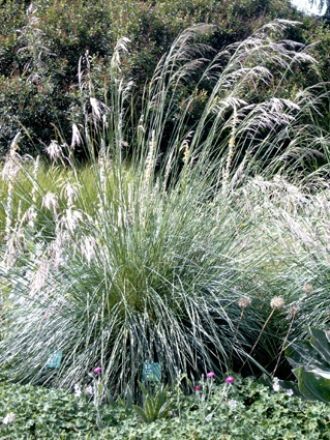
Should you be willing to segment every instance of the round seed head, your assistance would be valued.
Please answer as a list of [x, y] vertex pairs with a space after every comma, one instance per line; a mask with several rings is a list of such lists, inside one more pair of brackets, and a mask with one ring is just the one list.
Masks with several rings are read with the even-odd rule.
[[303, 287], [303, 292], [306, 294], [311, 294], [313, 291], [313, 285], [310, 283], [305, 283]]
[[244, 298], [240, 298], [238, 302], [238, 306], [242, 309], [244, 309], [250, 306], [252, 302], [252, 299], [249, 297], [242, 297]]
[[297, 304], [293, 304], [290, 308], [289, 313], [289, 318], [294, 319], [299, 310], [299, 306]]
[[276, 296], [271, 299], [270, 305], [272, 309], [279, 310], [283, 308], [285, 304], [284, 298], [280, 296]]

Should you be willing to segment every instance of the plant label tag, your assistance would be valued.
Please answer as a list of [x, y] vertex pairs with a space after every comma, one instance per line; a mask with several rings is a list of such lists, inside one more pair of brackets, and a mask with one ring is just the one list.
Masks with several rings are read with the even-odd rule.
[[161, 380], [161, 367], [159, 363], [145, 361], [143, 366], [142, 377], [142, 381], [145, 382], [160, 382]]
[[50, 369], [59, 369], [60, 367], [61, 362], [62, 358], [62, 351], [56, 351], [52, 353], [48, 359], [47, 364], [46, 362], [46, 367]]

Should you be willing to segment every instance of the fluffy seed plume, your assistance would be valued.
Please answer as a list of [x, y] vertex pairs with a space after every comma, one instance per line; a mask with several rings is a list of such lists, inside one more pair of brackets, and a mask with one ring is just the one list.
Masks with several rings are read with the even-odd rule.
[[59, 145], [57, 141], [53, 140], [52, 140], [49, 146], [45, 148], [45, 151], [51, 160], [55, 161], [59, 160], [62, 156], [63, 155], [62, 151], [62, 147]]
[[35, 208], [33, 207], [35, 206], [30, 206], [25, 213], [23, 218], [22, 222], [25, 222], [26, 221], [29, 227], [33, 229], [34, 228], [37, 217], [37, 213]]
[[101, 120], [103, 115], [105, 115], [109, 110], [109, 108], [102, 102], [94, 97], [91, 97], [90, 100], [94, 122], [97, 121]]
[[94, 258], [96, 253], [95, 254], [96, 243], [95, 238], [91, 236], [87, 236], [83, 238], [81, 243], [80, 248], [82, 254], [85, 258], [87, 261], [89, 265], [93, 259]]
[[65, 212], [65, 213], [61, 220], [61, 223], [67, 230], [71, 232], [71, 233], [75, 231], [78, 225], [83, 219], [83, 217], [82, 212], [76, 209], [72, 209], [70, 206]]
[[58, 202], [57, 197], [54, 193], [50, 192], [47, 192], [43, 198], [42, 201], [42, 206], [54, 212], [56, 212], [56, 210], [58, 206]]
[[69, 206], [72, 206], [73, 204], [76, 199], [78, 192], [77, 187], [69, 182], [67, 182], [63, 185], [62, 192], [62, 193], [65, 197], [67, 201]]
[[75, 147], [80, 145], [82, 141], [81, 135], [77, 125], [75, 124], [73, 124], [72, 127], [72, 132], [71, 145], [70, 145], [73, 150]]
[[296, 316], [299, 310], [299, 308], [298, 304], [294, 304], [290, 307], [288, 317], [290, 319], [294, 319]]
[[10, 153], [5, 162], [2, 169], [1, 176], [3, 180], [9, 182], [13, 182], [16, 178], [20, 170], [21, 170], [20, 157], [17, 153]]
[[45, 286], [48, 276], [50, 267], [49, 265], [49, 261], [45, 259], [43, 259], [40, 263], [40, 264], [32, 279], [30, 290], [31, 295], [35, 295], [38, 291]]

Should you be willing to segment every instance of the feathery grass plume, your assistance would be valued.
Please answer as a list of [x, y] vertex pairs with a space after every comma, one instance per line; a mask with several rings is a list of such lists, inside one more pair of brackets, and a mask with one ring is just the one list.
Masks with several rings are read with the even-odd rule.
[[56, 161], [62, 158], [63, 154], [61, 146], [59, 145], [57, 141], [53, 140], [52, 140], [49, 146], [45, 148], [45, 151], [49, 157], [52, 161]]
[[76, 199], [78, 196], [78, 190], [77, 185], [72, 184], [70, 181], [64, 181], [62, 188], [62, 195], [64, 195], [66, 199], [68, 206], [72, 208]]
[[74, 149], [82, 143], [82, 140], [80, 132], [78, 127], [77, 124], [72, 124], [72, 135], [70, 147], [70, 151], [74, 150]]
[[14, 191], [14, 182], [17, 177], [19, 172], [21, 168], [21, 159], [17, 151], [18, 151], [19, 147], [18, 143], [21, 136], [19, 131], [15, 136], [11, 143], [8, 154], [5, 161], [2, 171], [1, 175], [3, 180], [7, 182], [7, 197], [5, 209], [5, 241], [8, 240], [12, 231], [13, 221], [13, 213]]
[[223, 189], [225, 192], [228, 188], [228, 185], [230, 176], [231, 166], [234, 157], [235, 151], [236, 127], [237, 122], [238, 124], [237, 112], [235, 107], [233, 108], [233, 112], [232, 125], [231, 132], [228, 144], [228, 153], [226, 161], [225, 169], [224, 169], [222, 181]]
[[48, 192], [47, 192], [43, 198], [42, 201], [42, 206], [51, 211], [52, 211], [55, 216], [58, 205], [57, 197], [54, 193]]
[[[95, 96], [89, 71], [91, 58], [87, 57], [85, 72], [80, 61], [79, 80], [85, 122], [81, 135], [92, 162], [87, 173], [72, 168], [67, 180], [80, 189], [73, 206], [61, 202], [59, 176], [52, 181], [54, 188], [40, 184], [38, 217], [41, 227], [38, 234], [26, 233], [26, 250], [21, 256], [20, 263], [4, 275], [10, 286], [10, 306], [7, 310], [5, 336], [0, 345], [0, 361], [10, 362], [12, 374], [18, 379], [70, 387], [82, 381], [96, 365], [102, 365], [105, 383], [114, 395], [135, 395], [145, 361], [150, 360], [161, 363], [164, 381], [175, 382], [180, 371], [195, 378], [202, 371], [229, 370], [233, 356], [244, 363], [249, 353], [270, 359], [278, 353], [287, 329], [283, 324], [282, 314], [271, 311], [272, 319], [266, 317], [271, 299], [282, 292], [287, 306], [297, 301], [306, 278], [314, 283], [320, 305], [327, 305], [326, 289], [317, 285], [311, 273], [307, 276], [304, 270], [315, 271], [315, 279], [326, 279], [328, 256], [320, 244], [327, 239], [329, 220], [322, 211], [317, 216], [312, 208], [329, 205], [327, 187], [323, 185], [323, 196], [302, 190], [289, 173], [284, 179], [288, 157], [295, 157], [306, 134], [297, 119], [305, 107], [302, 101], [285, 101], [282, 97], [262, 98], [251, 103], [245, 90], [253, 90], [257, 96], [264, 86], [276, 86], [281, 71], [289, 72], [296, 64], [314, 61], [299, 48], [280, 41], [279, 33], [292, 23], [276, 21], [241, 43], [230, 46], [210, 60], [203, 55], [205, 47], [197, 43], [201, 31], [210, 30], [206, 27], [193, 27], [179, 36], [168, 53], [161, 60], [145, 93], [141, 115], [136, 116], [137, 126], [132, 129], [128, 122], [129, 90], [121, 76], [120, 57], [115, 53], [112, 65], [113, 81], [107, 103], [106, 125], [102, 118], [91, 119], [91, 98]], [[196, 89], [207, 79], [213, 88], [205, 102], [201, 115], [192, 128], [187, 122], [190, 106], [197, 93], [192, 93], [179, 113], [176, 99], [179, 86], [193, 74], [201, 74]], [[305, 332], [302, 319], [325, 324], [326, 312], [315, 314], [315, 294], [301, 300], [301, 312], [293, 322], [292, 336]], [[51, 279], [43, 279], [42, 295], [30, 295], [31, 282], [38, 274], [40, 258], [49, 254]], [[48, 357], [55, 349], [64, 353], [60, 369], [55, 371], [46, 368]], [[127, 161], [124, 152], [125, 135], [131, 129], [130, 144], [135, 146], [132, 157]], [[243, 296], [254, 301], [243, 318], [238, 302]], [[166, 126], [171, 121], [173, 127], [166, 151], [161, 150]], [[219, 178], [226, 169], [230, 191], [222, 192]], [[283, 133], [290, 133], [290, 142], [296, 135], [298, 143], [285, 148]], [[264, 326], [267, 319], [272, 330], [264, 337]], [[105, 107], [94, 102], [94, 116]], [[65, 172], [51, 167], [51, 177]], [[182, 145], [186, 154], [182, 160]]]
[[[274, 87], [277, 81], [282, 82], [295, 65], [315, 62], [302, 47], [291, 48], [288, 42], [274, 41], [271, 36], [276, 28], [277, 35], [284, 27], [295, 23], [276, 21], [271, 26], [267, 26], [243, 42], [229, 46], [226, 50], [218, 54], [214, 60], [199, 59], [201, 76], [196, 88], [205, 80], [212, 81], [213, 89], [206, 102], [201, 116], [193, 130], [190, 148], [193, 155], [200, 158], [202, 166], [210, 157], [210, 151], [214, 151], [210, 168], [213, 173], [220, 163], [224, 172], [230, 161], [233, 176], [232, 180], [238, 184], [243, 176], [267, 168], [267, 174], [276, 172], [280, 169], [294, 168], [301, 165], [301, 161], [294, 163], [303, 153], [306, 158], [324, 154], [326, 149], [320, 146], [316, 149], [309, 148], [305, 139], [308, 133], [296, 124], [305, 112], [305, 104], [298, 96], [294, 98], [298, 102], [277, 97], [252, 103], [246, 102], [246, 89], [254, 90], [257, 95], [260, 89], [260, 97], [264, 96], [262, 89], [265, 85]], [[193, 28], [184, 39], [178, 38], [170, 52], [161, 62], [150, 85], [148, 99], [143, 119], [148, 137], [156, 127], [163, 126], [159, 121], [176, 117], [175, 96], [181, 80], [187, 80], [192, 72], [196, 73], [196, 65], [191, 72], [191, 63], [180, 64], [185, 47], [180, 45], [196, 38], [197, 29]], [[187, 114], [195, 94], [194, 90], [174, 128], [170, 142], [172, 146], [181, 145], [187, 134]], [[235, 119], [235, 157], [230, 157], [233, 152], [232, 141], [233, 120], [229, 115], [234, 113]], [[171, 74], [176, 64], [178, 73], [172, 76], [178, 81], [165, 81]], [[160, 137], [157, 145], [161, 145], [162, 131], [156, 130], [156, 137]], [[309, 106], [312, 113], [317, 111], [317, 104]], [[299, 144], [304, 144], [304, 148], [297, 148]], [[281, 77], [280, 71], [286, 72]], [[164, 79], [158, 81], [159, 76]], [[173, 152], [170, 147], [169, 154]], [[271, 71], [268, 64], [272, 65]], [[284, 146], [289, 143], [289, 148]]]
[[30, 290], [30, 294], [33, 295], [37, 294], [45, 285], [48, 278], [49, 278], [49, 274], [50, 266], [48, 259], [45, 259], [41, 260], [39, 265], [31, 281]]

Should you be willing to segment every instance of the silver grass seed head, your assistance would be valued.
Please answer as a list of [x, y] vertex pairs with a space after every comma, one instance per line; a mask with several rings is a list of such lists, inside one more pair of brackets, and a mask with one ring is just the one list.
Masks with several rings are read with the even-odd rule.
[[6, 239], [6, 245], [3, 260], [4, 267], [7, 269], [12, 268], [16, 262], [17, 258], [18, 258], [20, 253], [20, 249], [19, 236], [16, 234], [10, 234]]
[[35, 6], [33, 2], [31, 2], [26, 11], [26, 13], [28, 16], [32, 15], [37, 12], [37, 7]]
[[49, 210], [53, 211], [55, 212], [58, 206], [58, 200], [56, 194], [55, 194], [51, 192], [47, 192], [43, 198], [42, 201], [42, 206]]
[[46, 284], [48, 277], [50, 268], [50, 264], [48, 260], [49, 259], [43, 259], [40, 263], [33, 277], [30, 288], [30, 293], [32, 296], [34, 295], [42, 289]]
[[84, 257], [86, 260], [89, 265], [95, 257], [96, 255], [96, 241], [94, 237], [90, 236], [86, 236], [82, 239], [81, 243], [80, 248], [81, 253]]
[[57, 141], [53, 140], [52, 140], [49, 146], [45, 148], [45, 151], [51, 160], [56, 161], [61, 158], [63, 154], [62, 149], [62, 148], [58, 143]]
[[10, 154], [4, 164], [2, 169], [1, 176], [3, 180], [9, 182], [13, 182], [16, 178], [20, 171], [21, 167], [19, 160], [19, 156], [17, 154], [17, 157], [11, 154]]
[[78, 190], [76, 186], [69, 182], [67, 182], [63, 185], [62, 192], [62, 193], [65, 197], [67, 201], [69, 206], [72, 206], [78, 195]]
[[82, 143], [82, 139], [78, 126], [75, 124], [73, 124], [72, 127], [72, 135], [70, 147], [73, 149], [77, 146], [78, 146]]
[[18, 132], [15, 136], [10, 145], [9, 152], [9, 154], [12, 154], [17, 152], [19, 148], [19, 141], [21, 138], [21, 132]]
[[74, 209], [70, 206], [69, 208], [65, 210], [65, 213], [61, 220], [61, 223], [64, 228], [68, 231], [72, 233], [77, 229], [78, 225], [82, 222], [83, 218], [83, 214], [80, 210]]
[[36, 220], [37, 220], [37, 212], [34, 206], [30, 206], [26, 211], [23, 217], [23, 222], [26, 221], [29, 227], [32, 229], [34, 228]]

